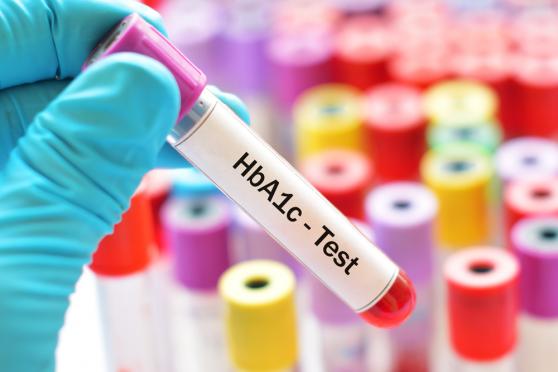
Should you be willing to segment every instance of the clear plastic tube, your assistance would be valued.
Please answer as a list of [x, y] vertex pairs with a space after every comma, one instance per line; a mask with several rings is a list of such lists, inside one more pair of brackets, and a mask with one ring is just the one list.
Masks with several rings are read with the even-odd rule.
[[137, 52], [157, 59], [170, 69], [177, 81], [181, 94], [181, 119], [168, 136], [168, 141], [182, 156], [208, 176], [220, 189], [239, 205], [285, 248], [296, 257], [367, 322], [384, 327], [398, 325], [409, 316], [415, 304], [414, 289], [408, 277], [361, 233], [356, 227], [300, 176], [298, 172], [245, 125], [237, 115], [205, 88], [206, 76], [175, 48], [153, 27], [134, 14], [124, 19], [94, 51], [85, 66], [114, 53], [123, 52]]

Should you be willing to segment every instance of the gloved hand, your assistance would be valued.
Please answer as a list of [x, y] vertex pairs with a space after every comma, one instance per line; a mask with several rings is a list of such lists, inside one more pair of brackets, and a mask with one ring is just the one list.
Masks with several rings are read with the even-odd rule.
[[[68, 302], [84, 266], [102, 237], [110, 232], [128, 206], [130, 198], [145, 173], [157, 164], [186, 164], [171, 150], [157, 160], [166, 136], [177, 117], [179, 101], [178, 88], [171, 74], [159, 62], [134, 54], [119, 54], [99, 62], [80, 75], [81, 64], [103, 35], [128, 14], [136, 11], [162, 31], [160, 16], [148, 8], [132, 1], [97, 0], [0, 0], [0, 370], [4, 372], [52, 371], [54, 367], [54, 352]], [[246, 112], [236, 98], [221, 94], [222, 99], [246, 119]]]

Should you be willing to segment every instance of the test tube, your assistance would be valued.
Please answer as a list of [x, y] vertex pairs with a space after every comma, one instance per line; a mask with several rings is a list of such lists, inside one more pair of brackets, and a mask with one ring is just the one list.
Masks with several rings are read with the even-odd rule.
[[448, 312], [450, 336], [455, 358], [450, 370], [458, 372], [485, 371], [511, 372], [515, 371], [514, 351], [517, 339], [518, 292], [518, 282], [519, 266], [517, 260], [509, 253], [500, 249], [490, 248], [472, 248], [452, 255], [445, 264], [444, 273], [448, 291]]
[[343, 150], [329, 150], [314, 155], [307, 158], [301, 162], [300, 169], [303, 176], [324, 196], [346, 216], [357, 219], [364, 220], [365, 216], [364, 207], [364, 200], [371, 186], [373, 178], [373, 169], [371, 164], [364, 154], [353, 151]]
[[[446, 49], [441, 48], [435, 43], [426, 42], [422, 45], [402, 50], [389, 60], [387, 69], [391, 80], [403, 84], [409, 85], [421, 90], [426, 90], [437, 83], [447, 78], [450, 72], [446, 63], [449, 56]], [[424, 54], [424, 50], [430, 51]]]
[[413, 285], [406, 275], [362, 234], [334, 207], [307, 182], [283, 159], [242, 122], [238, 116], [207, 89], [205, 75], [177, 50], [155, 29], [135, 13], [122, 21], [92, 53], [85, 66], [111, 54], [125, 51], [142, 53], [157, 59], [170, 69], [177, 80], [181, 96], [180, 120], [171, 131], [167, 140], [183, 157], [203, 172], [227, 195], [257, 221], [284, 247], [296, 257], [366, 321], [379, 326], [393, 326], [399, 324], [411, 314], [415, 300]]
[[513, 227], [512, 234], [513, 246], [521, 266], [520, 288], [521, 306], [522, 314], [520, 318], [520, 334], [518, 352], [518, 371], [543, 372], [549, 372], [555, 370], [558, 357], [556, 352], [558, 343], [558, 294], [556, 290], [556, 283], [558, 283], [558, 217], [535, 217], [522, 220]]
[[470, 122], [478, 122], [493, 121], [497, 114], [498, 104], [496, 95], [490, 88], [483, 84], [470, 80], [452, 80], [440, 83], [433, 86], [426, 92], [424, 98], [426, 115], [430, 122], [435, 125], [449, 125]]
[[555, 125], [558, 120], [558, 107], [556, 103], [558, 100], [558, 56], [556, 49], [552, 49], [553, 55], [541, 57], [523, 54], [518, 55], [514, 64], [513, 76], [518, 85], [517, 93], [518, 97], [517, 100], [519, 107], [516, 113], [521, 121], [522, 125], [520, 131], [520, 135], [527, 136], [537, 136], [558, 139], [558, 126]]
[[155, 248], [150, 205], [145, 195], [140, 190], [132, 199], [130, 209], [124, 214], [121, 222], [115, 226], [113, 233], [103, 239], [94, 255], [90, 267], [96, 277], [108, 367], [110, 371], [157, 372], [166, 370], [162, 364], [166, 356], [158, 355], [157, 340], [157, 330], [159, 325], [155, 323], [153, 296], [153, 284], [149, 268], [155, 253]]
[[523, 179], [537, 177], [541, 177], [558, 175], [558, 145], [551, 141], [543, 138], [531, 137], [522, 137], [505, 142], [497, 151], [495, 157], [495, 165], [496, 173], [502, 184], [518, 179]]
[[498, 123], [492, 122], [478, 122], [474, 123], [465, 123], [453, 125], [438, 125], [429, 127], [427, 137], [430, 148], [439, 148], [443, 146], [459, 143], [468, 143], [478, 146], [489, 154], [494, 154], [501, 142], [501, 131]]
[[362, 138], [363, 124], [360, 106], [360, 93], [356, 88], [341, 84], [327, 84], [315, 87], [305, 92], [297, 101], [294, 108], [295, 134], [295, 157], [299, 162], [310, 155], [329, 149], [345, 149], [357, 151], [362, 151], [363, 147]]
[[341, 23], [334, 42], [334, 53], [333, 74], [335, 81], [353, 86], [364, 90], [387, 80], [387, 61], [393, 51], [393, 45], [386, 21], [374, 16], [358, 16], [347, 19]]
[[438, 240], [444, 250], [451, 250], [463, 248], [473, 245], [486, 243], [490, 237], [489, 204], [489, 191], [493, 172], [491, 162], [487, 155], [476, 146], [464, 144], [453, 144], [434, 150], [430, 150], [423, 159], [421, 166], [422, 177], [427, 186], [433, 191], [439, 201], [439, 212], [437, 220], [437, 230]]
[[255, 260], [235, 265], [224, 273], [219, 283], [219, 291], [225, 303], [225, 316], [229, 353], [234, 367], [237, 371], [256, 372], [284, 372], [295, 371], [298, 358], [297, 331], [294, 293], [295, 289], [295, 278], [291, 271], [285, 266], [277, 262], [262, 260]]
[[391, 371], [398, 372], [417, 372], [431, 370], [429, 361], [433, 332], [433, 309], [435, 237], [434, 230], [434, 223], [438, 208], [435, 196], [426, 188], [418, 183], [404, 182], [387, 183], [375, 189], [366, 200], [367, 219], [373, 227], [375, 240], [390, 257], [399, 262], [409, 275], [415, 285], [418, 296], [417, 308], [407, 323], [397, 329], [390, 331], [390, 340], [392, 352]]
[[426, 123], [422, 106], [422, 98], [419, 90], [407, 85], [392, 83], [378, 85], [365, 93], [363, 100], [365, 147], [373, 164], [379, 182], [385, 182], [401, 180], [417, 180], [419, 176], [419, 163], [426, 150], [425, 136], [426, 128]]
[[554, 177], [540, 177], [542, 178], [517, 180], [510, 183], [505, 187], [504, 197], [506, 232], [505, 237], [506, 243], [506, 247], [512, 248], [511, 239], [511, 232], [516, 223], [524, 218], [536, 216], [558, 216], [558, 178]]
[[176, 362], [180, 370], [213, 371], [226, 371], [229, 367], [221, 322], [223, 314], [223, 307], [217, 288], [219, 278], [231, 263], [229, 256], [229, 236], [232, 218], [227, 201], [222, 198], [214, 197], [181, 199], [170, 198], [162, 210], [162, 219], [166, 237], [170, 250], [173, 275], [176, 284], [174, 310], [174, 337], [178, 350], [183, 350], [177, 357], [185, 356]]

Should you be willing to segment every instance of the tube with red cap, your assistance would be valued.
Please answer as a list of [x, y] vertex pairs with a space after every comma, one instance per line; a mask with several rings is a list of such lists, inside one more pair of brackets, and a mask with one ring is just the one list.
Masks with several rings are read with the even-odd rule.
[[367, 158], [359, 152], [346, 150], [329, 150], [312, 156], [302, 161], [300, 168], [301, 172], [316, 189], [344, 214], [349, 217], [363, 220], [365, 216], [364, 205], [364, 201], [373, 180], [373, 169], [371, 164]]
[[177, 357], [187, 356], [177, 360], [178, 370], [226, 371], [229, 367], [224, 339], [225, 337], [221, 323], [224, 315], [222, 302], [218, 294], [217, 285], [220, 277], [229, 267], [231, 263], [229, 255], [229, 236], [232, 218], [227, 201], [219, 196], [210, 196], [205, 198], [169, 199], [162, 209], [161, 216], [166, 239], [169, 246], [174, 282], [174, 334], [178, 350], [183, 350]]
[[421, 95], [419, 90], [414, 87], [393, 83], [377, 86], [366, 93], [363, 102], [363, 108], [365, 120], [364, 133], [366, 148], [372, 161], [379, 181], [384, 182], [400, 180], [415, 180], [419, 178], [419, 167], [421, 159], [426, 151], [426, 120], [423, 112]]
[[472, 248], [456, 253], [448, 259], [444, 267], [444, 273], [448, 294], [448, 312], [450, 336], [455, 358], [451, 371], [488, 371], [511, 372], [515, 370], [513, 356], [517, 338], [518, 292], [519, 265], [514, 256], [504, 250], [492, 248]]
[[541, 372], [550, 372], [556, 369], [558, 338], [558, 292], [555, 287], [558, 282], [558, 217], [553, 217], [534, 217], [521, 220], [513, 228], [511, 238], [514, 250], [521, 264], [520, 290], [521, 302], [520, 337], [518, 352], [518, 371]]
[[267, 230], [281, 245], [287, 249], [367, 322], [384, 327], [398, 325], [408, 317], [414, 308], [415, 296], [412, 284], [404, 272], [377, 248], [349, 221], [246, 125], [232, 111], [206, 88], [206, 76], [184, 56], [162, 35], [136, 13], [126, 18], [96, 47], [84, 67], [117, 52], [136, 52], [155, 58], [165, 65], [175, 75], [181, 95], [180, 119], [168, 136], [168, 142], [187, 160], [202, 171], [225, 193]]
[[506, 229], [505, 239], [509, 249], [513, 246], [510, 242], [512, 229], [515, 224], [522, 219], [535, 216], [558, 216], [558, 178], [554, 177], [541, 177], [541, 178], [517, 180], [508, 184], [505, 189], [504, 198]]
[[386, 81], [388, 77], [386, 65], [393, 48], [389, 31], [385, 22], [375, 16], [358, 16], [346, 20], [341, 24], [334, 43], [334, 53], [333, 74], [335, 81], [351, 85], [360, 89], [367, 89], [379, 83]]
[[114, 371], [155, 372], [168, 370], [163, 364], [170, 360], [169, 355], [161, 356], [157, 338], [158, 326], [155, 320], [155, 312], [153, 300], [153, 282], [149, 268], [156, 252], [155, 248], [150, 205], [145, 195], [140, 190], [132, 199], [130, 209], [125, 213], [121, 222], [115, 228], [113, 233], [103, 239], [94, 255], [90, 268], [96, 275], [109, 370]]

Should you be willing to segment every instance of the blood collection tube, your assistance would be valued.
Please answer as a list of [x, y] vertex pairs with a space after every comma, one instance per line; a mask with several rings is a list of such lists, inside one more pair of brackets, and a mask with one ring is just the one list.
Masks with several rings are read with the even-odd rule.
[[340, 11], [330, 4], [321, 0], [308, 0], [304, 1], [294, 0], [283, 0], [274, 4], [272, 19], [272, 33], [276, 35], [299, 35], [303, 33], [333, 34], [336, 30], [339, 23], [343, 18], [343, 14]]
[[490, 88], [483, 84], [470, 80], [453, 80], [437, 84], [428, 90], [425, 94], [425, 108], [427, 117], [432, 124], [437, 125], [441, 124], [445, 125], [449, 125], [467, 122], [476, 122], [493, 121], [496, 115], [498, 106], [497, 98], [495, 94]]
[[522, 54], [518, 55], [514, 64], [513, 76], [518, 85], [517, 91], [519, 108], [517, 114], [522, 124], [519, 134], [525, 136], [537, 136], [558, 139], [558, 105], [555, 104], [558, 102], [558, 56], [555, 52], [554, 55], [547, 57], [538, 57]]
[[533, 372], [550, 372], [555, 370], [557, 361], [556, 348], [558, 344], [558, 294], [556, 290], [556, 283], [558, 283], [558, 217], [535, 217], [522, 220], [512, 229], [512, 242], [521, 266], [520, 287], [521, 312], [520, 321], [520, 334], [518, 352], [518, 370]]
[[300, 161], [313, 154], [330, 149], [346, 149], [356, 151], [362, 151], [363, 147], [362, 138], [363, 125], [360, 102], [360, 94], [357, 89], [347, 85], [335, 84], [326, 84], [308, 90], [299, 98], [294, 109], [296, 160]]
[[504, 143], [497, 151], [495, 157], [495, 165], [496, 173], [500, 180], [504, 185], [511, 181], [519, 179], [534, 178], [558, 175], [558, 144], [546, 139], [533, 137], [524, 137], [511, 140]]
[[225, 303], [225, 321], [227, 334], [229, 354], [236, 371], [257, 372], [295, 371], [298, 358], [297, 327], [295, 304], [295, 277], [287, 267], [277, 262], [262, 260], [254, 260], [235, 265], [224, 273], [219, 282], [219, 292]]
[[334, 49], [333, 77], [335, 81], [353, 86], [363, 90], [370, 88], [375, 85], [386, 81], [388, 77], [386, 67], [387, 61], [391, 54], [393, 47], [388, 27], [385, 21], [376, 16], [358, 16], [346, 19], [341, 25], [335, 38]]
[[166, 254], [166, 247], [159, 217], [161, 208], [169, 196], [172, 188], [173, 180], [177, 173], [175, 170], [161, 169], [156, 169], [151, 171], [144, 177], [143, 184], [143, 190], [145, 195], [148, 199], [151, 207], [156, 243], [157, 248], [162, 255]]
[[162, 211], [162, 220], [170, 252], [172, 269], [176, 289], [174, 295], [174, 338], [177, 344], [177, 349], [183, 351], [176, 357], [185, 356], [176, 363], [180, 370], [225, 371], [229, 368], [221, 323], [223, 312], [223, 306], [217, 290], [218, 281], [223, 272], [227, 270], [231, 263], [229, 256], [229, 236], [232, 218], [227, 201], [222, 198], [214, 197], [181, 199], [171, 198], [165, 205]]
[[158, 355], [157, 340], [158, 324], [156, 324], [153, 293], [154, 287], [149, 268], [156, 253], [150, 205], [144, 193], [140, 190], [132, 199], [130, 209], [124, 214], [121, 222], [115, 226], [113, 233], [103, 239], [94, 255], [90, 267], [96, 277], [108, 366], [110, 371], [151, 372], [164, 371], [162, 355]]
[[448, 311], [450, 338], [455, 356], [454, 364], [450, 370], [458, 372], [485, 371], [514, 372], [514, 349], [516, 345], [517, 333], [518, 297], [517, 299], [519, 266], [517, 260], [508, 252], [493, 248], [472, 248], [453, 254], [444, 265], [444, 273], [448, 291]]
[[426, 128], [426, 123], [422, 106], [422, 98], [420, 92], [415, 88], [400, 84], [390, 83], [377, 86], [366, 93], [363, 100], [365, 147], [374, 166], [377, 178], [381, 182], [386, 182], [400, 180], [416, 180], [419, 176], [419, 163], [426, 150], [425, 136]]
[[180, 119], [168, 136], [168, 142], [186, 159], [203, 172], [227, 195], [237, 203], [282, 245], [297, 258], [367, 322], [384, 327], [398, 325], [408, 317], [414, 308], [415, 296], [412, 284], [406, 275], [362, 234], [351, 223], [248, 127], [224, 104], [207, 89], [205, 75], [177, 50], [155, 29], [134, 13], [122, 21], [93, 52], [85, 66], [114, 53], [123, 52], [135, 52], [156, 58], [169, 68], [176, 78], [181, 94]]
[[299, 262], [276, 242], [262, 227], [247, 214], [239, 208], [235, 208], [234, 218], [235, 224], [235, 234], [234, 261], [239, 262], [251, 260], [270, 260], [279, 262], [289, 267], [293, 272], [297, 278], [303, 274], [303, 269]]
[[409, 275], [416, 287], [418, 300], [416, 310], [407, 323], [400, 327], [389, 332], [392, 352], [392, 372], [417, 372], [430, 370], [429, 364], [430, 346], [434, 329], [432, 316], [434, 283], [434, 265], [435, 245], [434, 223], [438, 208], [435, 196], [427, 189], [418, 183], [402, 182], [394, 182], [376, 188], [369, 196], [366, 202], [367, 218], [373, 228], [375, 240], [390, 257], [399, 262]]
[[453, 144], [441, 148], [429, 151], [425, 156], [421, 165], [422, 179], [438, 198], [439, 206], [439, 212], [437, 222], [437, 230], [439, 242], [445, 249], [458, 249], [473, 245], [486, 243], [490, 237], [489, 206], [489, 190], [493, 173], [491, 162], [487, 154], [474, 145], [460, 144]]
[[365, 217], [364, 206], [364, 202], [366, 195], [371, 187], [373, 178], [373, 169], [369, 160], [361, 153], [353, 151], [343, 150], [328, 150], [311, 156], [302, 161], [300, 167], [301, 174], [324, 196], [345, 215], [349, 217], [363, 220]]
[[508, 248], [513, 247], [510, 243], [512, 229], [515, 224], [522, 219], [529, 217], [542, 215], [545, 216], [558, 216], [558, 177], [542, 177], [533, 179], [519, 179], [509, 183], [505, 188], [504, 197], [506, 233], [505, 236]]
[[494, 154], [501, 142], [502, 136], [499, 124], [494, 122], [477, 122], [475, 123], [465, 123], [447, 126], [443, 124], [429, 127], [427, 136], [428, 142], [430, 148], [437, 148], [448, 145], [459, 143], [468, 143], [478, 146], [489, 154]]

